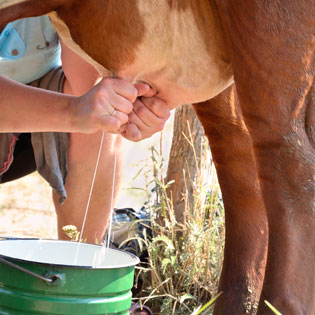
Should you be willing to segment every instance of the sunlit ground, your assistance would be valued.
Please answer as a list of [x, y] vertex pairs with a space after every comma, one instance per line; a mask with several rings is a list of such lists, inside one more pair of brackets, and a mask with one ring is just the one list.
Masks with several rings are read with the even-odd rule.
[[57, 238], [56, 225], [56, 218], [51, 196], [51, 190], [49, 186], [37, 173], [33, 173], [33, 174], [12, 182], [4, 184], [0, 186], [0, 235], [6, 235], [20, 237], [24, 237]]

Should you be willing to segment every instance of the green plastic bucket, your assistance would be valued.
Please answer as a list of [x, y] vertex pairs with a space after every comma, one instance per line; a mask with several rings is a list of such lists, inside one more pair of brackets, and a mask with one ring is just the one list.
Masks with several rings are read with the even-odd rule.
[[134, 266], [140, 261], [137, 257], [129, 253], [112, 249], [108, 249], [95, 245], [63, 241], [28, 239], [24, 240], [0, 240], [0, 314], [5, 315], [47, 314], [51, 315], [68, 314], [84, 315], [109, 314], [128, 315], [131, 304], [131, 290], [134, 278]]

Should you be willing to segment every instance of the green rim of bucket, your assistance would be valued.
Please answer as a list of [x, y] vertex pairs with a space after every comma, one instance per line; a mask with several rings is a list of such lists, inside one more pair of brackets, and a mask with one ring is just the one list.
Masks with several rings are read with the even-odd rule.
[[[136, 265], [140, 263], [140, 259], [135, 255], [125, 250], [117, 249], [110, 248], [110, 250], [116, 251], [124, 254], [130, 257], [134, 260], [132, 263], [124, 265], [114, 266], [109, 266], [97, 267], [99, 266], [94, 267], [89, 265], [70, 265], [57, 263], [41, 262], [12, 257], [7, 255], [4, 255], [0, 253], [0, 257], [7, 259], [13, 260], [19, 262], [38, 265], [57, 266], [67, 268], [67, 267], [72, 268], [93, 269], [117, 269], [124, 268]], [[45, 241], [57, 243], [63, 243], [78, 244], [78, 246], [83, 246], [87, 245], [90, 247], [94, 247], [103, 248], [103, 245], [84, 243], [80, 243], [69, 241], [50, 239], [28, 238], [11, 238], [9, 239], [0, 239], [0, 242], [5, 241], [27, 241], [25, 242], [32, 241], [41, 241], [45, 242]]]
[[[62, 275], [61, 280], [51, 284], [38, 279], [26, 273], [11, 267], [2, 263], [0, 265], [0, 281], [2, 285], [0, 288], [0, 314], [11, 315], [31, 314], [60, 315], [102, 315], [106, 314], [125, 315], [129, 314], [129, 309], [131, 305], [131, 289], [133, 285], [134, 275], [134, 264], [130, 264], [126, 267], [103, 266], [100, 268], [94, 268], [91, 266], [80, 266], [30, 261], [1, 254], [0, 256], [26, 269], [44, 276], [48, 273]], [[139, 258], [129, 253], [114, 249], [135, 258], [134, 261], [139, 261]], [[47, 240], [35, 239], [35, 241], [47, 241], [60, 242], [55, 240]], [[87, 244], [90, 246], [101, 246], [99, 245]]]

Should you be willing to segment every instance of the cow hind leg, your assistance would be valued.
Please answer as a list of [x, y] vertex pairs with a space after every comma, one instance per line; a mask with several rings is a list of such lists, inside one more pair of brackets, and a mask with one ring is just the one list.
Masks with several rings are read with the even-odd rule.
[[268, 200], [269, 207], [268, 212], [270, 235], [269, 253], [266, 279], [264, 285], [259, 308], [259, 314], [274, 314], [265, 306], [265, 301], [269, 301], [273, 305], [282, 313], [290, 315], [299, 314], [315, 314], [315, 270], [314, 266], [315, 256], [315, 127], [315, 87], [314, 82], [305, 96], [303, 123], [298, 126], [288, 135], [282, 139], [277, 156], [277, 171], [279, 178], [272, 186], [266, 185], [265, 192], [268, 196], [272, 195], [274, 187], [281, 188], [276, 200]]
[[241, 113], [233, 86], [210, 101], [194, 105], [196, 112], [203, 125], [210, 144], [212, 155], [216, 168], [223, 197], [225, 210], [226, 230], [224, 259], [219, 288], [223, 293], [216, 303], [215, 308], [215, 314], [255, 314], [256, 312], [264, 277], [268, 236], [267, 227], [267, 219], [257, 177], [251, 141], [242, 119]]
[[258, 314], [274, 314], [265, 304], [266, 299], [283, 314], [289, 315], [304, 314], [315, 314], [315, 206], [314, 202], [315, 188], [314, 109], [314, 84], [315, 64], [314, 60], [315, 8], [314, 1], [304, 0], [298, 2], [277, 0], [273, 1], [229, 0], [217, 1], [221, 18], [227, 37], [237, 91], [246, 124], [252, 138], [259, 179], [267, 212], [269, 236], [268, 245], [268, 256], [264, 284]]

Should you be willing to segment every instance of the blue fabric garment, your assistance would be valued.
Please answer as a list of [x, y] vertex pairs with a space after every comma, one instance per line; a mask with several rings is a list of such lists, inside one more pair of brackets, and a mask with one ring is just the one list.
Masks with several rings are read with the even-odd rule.
[[52, 69], [61, 64], [60, 55], [61, 51], [57, 33], [54, 30], [47, 16], [42, 16], [38, 17], [21, 19], [8, 24], [0, 35], [0, 74], [10, 78], [21, 83], [27, 84], [42, 77]]

